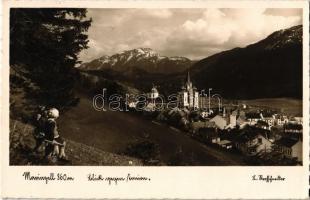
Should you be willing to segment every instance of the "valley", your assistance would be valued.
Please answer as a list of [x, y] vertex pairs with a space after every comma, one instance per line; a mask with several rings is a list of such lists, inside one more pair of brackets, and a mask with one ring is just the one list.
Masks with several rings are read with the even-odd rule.
[[105, 151], [116, 153], [120, 153], [124, 152], [127, 146], [135, 141], [147, 139], [153, 141], [159, 145], [160, 154], [160, 158], [164, 163], [168, 164], [174, 160], [177, 154], [180, 165], [200, 165], [204, 166], [221, 165], [242, 165], [242, 157], [229, 153], [204, 145], [197, 141], [192, 139], [184, 133], [171, 128], [167, 125], [154, 123], [139, 116], [133, 115], [132, 113], [108, 111], [104, 112], [98, 112], [93, 109], [91, 99], [83, 97], [77, 107], [74, 108], [63, 115], [59, 120], [59, 125], [62, 135], [75, 141], [84, 143], [89, 146], [92, 146]]

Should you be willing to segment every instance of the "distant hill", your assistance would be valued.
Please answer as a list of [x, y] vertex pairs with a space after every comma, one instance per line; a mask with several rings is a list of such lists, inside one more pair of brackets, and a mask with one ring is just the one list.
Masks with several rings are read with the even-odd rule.
[[225, 97], [244, 99], [279, 97], [285, 97], [302, 98], [302, 26], [300, 25], [287, 29], [274, 32], [266, 38], [254, 44], [249, 45], [244, 48], [237, 48], [219, 53], [201, 60], [194, 64], [191, 69], [191, 73], [194, 81], [198, 88], [212, 88]]
[[154, 83], [157, 86], [161, 94], [168, 95], [179, 91], [185, 79], [188, 70], [190, 69], [191, 79], [196, 87], [201, 90], [202, 89], [213, 88], [213, 93], [218, 93], [226, 98], [239, 99], [272, 98], [285, 97], [302, 99], [302, 26], [300, 25], [283, 30], [276, 31], [264, 39], [255, 43], [242, 48], [236, 48], [226, 51], [221, 52], [196, 62], [190, 60], [182, 57], [162, 57], [152, 50], [147, 48], [143, 48], [126, 51], [120, 54], [116, 54], [112, 56], [105, 56], [88, 63], [82, 64], [79, 69], [87, 73], [115, 81], [116, 80], [144, 92], [148, 92]]
[[126, 51], [110, 56], [103, 56], [99, 58], [87, 63], [83, 63], [79, 68], [83, 70], [110, 70], [116, 72], [120, 72], [128, 76], [135, 76], [136, 72], [143, 71], [150, 73], [156, 73], [169, 74], [183, 71], [190, 67], [192, 63], [190, 59], [183, 57], [174, 56], [174, 57], [161, 56], [156, 52], [149, 48], [139, 48]]

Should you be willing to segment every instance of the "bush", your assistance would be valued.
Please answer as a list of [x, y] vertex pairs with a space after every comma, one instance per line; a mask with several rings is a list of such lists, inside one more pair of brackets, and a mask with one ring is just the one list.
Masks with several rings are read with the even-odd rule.
[[159, 149], [158, 144], [154, 143], [153, 141], [147, 140], [142, 140], [144, 141], [139, 141], [129, 145], [126, 149], [125, 154], [129, 156], [139, 158], [143, 160], [144, 162], [144, 164], [151, 165], [149, 164], [156, 165], [159, 163]]

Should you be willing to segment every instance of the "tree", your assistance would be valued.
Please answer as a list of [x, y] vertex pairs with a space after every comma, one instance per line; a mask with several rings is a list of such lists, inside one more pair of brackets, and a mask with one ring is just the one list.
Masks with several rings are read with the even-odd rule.
[[82, 50], [87, 48], [88, 38], [86, 33], [91, 24], [92, 19], [86, 19], [86, 9], [49, 8], [29, 9], [21, 8], [15, 8], [10, 10], [10, 66], [16, 71], [20, 72], [34, 83], [38, 88], [36, 92], [36, 100], [49, 106], [64, 107], [71, 105], [75, 100], [74, 89], [78, 75], [78, 71], [73, 67], [79, 63], [77, 55]]
[[125, 153], [126, 155], [139, 158], [143, 160], [144, 164], [149, 165], [155, 165], [159, 164], [160, 161], [159, 160], [160, 154], [159, 145], [156, 143], [152, 141], [147, 139], [143, 139], [142, 141], [138, 141], [131, 144], [127, 147]]

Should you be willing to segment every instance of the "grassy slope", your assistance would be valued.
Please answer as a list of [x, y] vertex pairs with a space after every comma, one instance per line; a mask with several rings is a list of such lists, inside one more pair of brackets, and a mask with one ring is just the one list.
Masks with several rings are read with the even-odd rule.
[[[43, 153], [34, 155], [32, 150], [35, 145], [35, 141], [33, 135], [32, 135], [34, 127], [22, 122], [29, 121], [34, 111], [37, 106], [34, 100], [28, 97], [26, 92], [28, 88], [34, 89], [30, 80], [17, 73], [11, 69], [10, 92], [10, 164], [15, 165], [42, 165], [47, 163], [43, 160], [42, 161]], [[138, 165], [142, 165], [142, 161], [138, 159], [128, 157], [111, 153], [80, 143], [74, 141], [70, 138], [66, 138], [67, 144], [67, 150], [66, 152], [71, 162], [68, 164], [75, 165], [131, 165], [129, 164]], [[12, 81], [17, 80], [19, 81]]]
[[[143, 165], [142, 161], [138, 159], [106, 152], [90, 146], [70, 140], [66, 139], [67, 143], [67, 148], [66, 152], [70, 162], [65, 163], [58, 162], [54, 164], [61, 165], [90, 165], [97, 166], [95, 165], [106, 166], [120, 166], [118, 165], [124, 166], [133, 165], [138, 166]], [[33, 153], [32, 149], [33, 149], [35, 145], [35, 141], [33, 135], [33, 127], [16, 120], [11, 120], [10, 129], [10, 165], [43, 165], [47, 164], [43, 157], [43, 151], [39, 153]]]
[[145, 139], [146, 138], [154, 142], [159, 145], [159, 154], [160, 160], [164, 163], [172, 163], [178, 155], [180, 160], [184, 161], [184, 165], [242, 165], [242, 159], [231, 160], [231, 155], [207, 147], [187, 136], [186, 133], [174, 130], [163, 124], [155, 124], [150, 120], [144, 119], [143, 117], [124, 112], [118, 112], [108, 111], [104, 112], [96, 111], [92, 108], [92, 104], [91, 99], [85, 98], [81, 98], [79, 104], [74, 108], [62, 115], [59, 120], [59, 125], [64, 136], [97, 148], [106, 151], [116, 153], [123, 153], [128, 145]]

